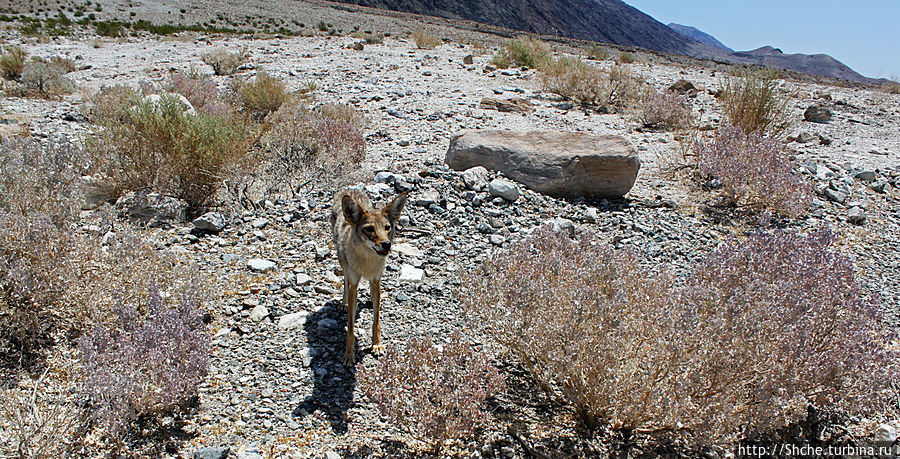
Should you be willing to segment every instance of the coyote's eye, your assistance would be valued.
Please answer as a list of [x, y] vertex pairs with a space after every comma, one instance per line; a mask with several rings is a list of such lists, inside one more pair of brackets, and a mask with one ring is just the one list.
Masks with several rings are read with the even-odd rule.
[[390, 232], [392, 228], [390, 224], [386, 224], [384, 228], [386, 232]]

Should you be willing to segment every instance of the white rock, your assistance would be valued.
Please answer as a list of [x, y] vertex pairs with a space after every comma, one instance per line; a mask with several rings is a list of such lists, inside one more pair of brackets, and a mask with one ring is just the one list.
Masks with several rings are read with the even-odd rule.
[[281, 316], [277, 324], [278, 328], [287, 330], [297, 328], [305, 325], [308, 314], [307, 310], [294, 313], [288, 314]]
[[412, 245], [407, 243], [399, 243], [393, 245], [393, 250], [400, 254], [409, 256], [414, 257], [422, 257], [424, 253], [419, 249]]
[[488, 182], [489, 173], [487, 169], [481, 166], [475, 166], [463, 171], [462, 176], [464, 182], [467, 188], [476, 191], [483, 191]]
[[304, 286], [310, 284], [312, 280], [312, 278], [308, 275], [304, 273], [300, 273], [296, 274], [295, 279], [296, 285], [300, 286]]
[[897, 440], [898, 436], [898, 431], [896, 427], [890, 424], [882, 423], [877, 426], [875, 433], [875, 441], [879, 443], [893, 443]]
[[255, 272], [266, 272], [274, 270], [276, 267], [276, 263], [270, 260], [264, 259], [255, 258], [248, 261], [247, 265], [249, 269]]
[[402, 264], [401, 267], [399, 277], [399, 281], [404, 282], [421, 282], [424, 278], [424, 270], [420, 269], [408, 264]]
[[269, 315], [268, 309], [262, 305], [254, 307], [249, 316], [249, 319], [252, 321], [257, 322], [262, 320]]

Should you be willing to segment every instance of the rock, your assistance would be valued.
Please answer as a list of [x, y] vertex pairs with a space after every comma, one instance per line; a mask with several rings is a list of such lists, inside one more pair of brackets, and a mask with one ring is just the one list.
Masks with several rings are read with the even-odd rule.
[[898, 438], [898, 430], [895, 426], [886, 423], [882, 423], [877, 426], [875, 432], [874, 438], [875, 442], [880, 443], [884, 443], [893, 444]]
[[788, 138], [788, 140], [792, 140], [798, 143], [805, 144], [814, 141], [817, 137], [810, 133], [805, 131], [803, 131], [796, 136], [792, 138]]
[[496, 110], [502, 112], [526, 113], [534, 110], [533, 105], [525, 99], [517, 98], [504, 99], [490, 98], [483, 98], [478, 108]]
[[884, 193], [885, 188], [887, 184], [886, 180], [882, 179], [872, 183], [868, 187], [873, 191], [877, 193]]
[[503, 244], [505, 242], [505, 238], [501, 235], [497, 234], [494, 234], [488, 237], [491, 244], [499, 246]]
[[258, 305], [251, 310], [249, 317], [250, 321], [258, 322], [262, 320], [269, 315], [269, 311], [266, 307], [262, 305]]
[[311, 276], [308, 275], [304, 273], [300, 273], [295, 275], [295, 281], [296, 285], [300, 286], [304, 286], [310, 284], [312, 280]]
[[582, 133], [558, 131], [532, 132], [519, 132], [495, 130], [465, 131], [453, 137], [444, 161], [454, 170], [463, 170], [480, 165], [490, 170], [501, 171], [508, 177], [534, 190], [551, 196], [565, 198], [616, 198], [624, 196], [633, 186], [640, 167], [640, 161], [636, 152], [622, 136], [596, 136]]
[[266, 272], [274, 270], [277, 266], [276, 263], [270, 260], [264, 259], [255, 258], [248, 261], [247, 265], [250, 270], [256, 272]]
[[812, 122], [821, 123], [826, 123], [830, 121], [832, 117], [831, 111], [827, 108], [820, 105], [813, 105], [806, 109], [804, 113], [804, 120]]
[[172, 197], [150, 192], [129, 192], [118, 199], [115, 206], [118, 211], [128, 216], [145, 222], [158, 223], [170, 223], [181, 222], [185, 220], [187, 205], [184, 201]]
[[227, 226], [227, 222], [225, 216], [218, 212], [207, 212], [194, 220], [193, 223], [194, 227], [202, 231], [206, 231], [214, 233], [218, 233]]
[[875, 171], [869, 170], [862, 171], [858, 171], [853, 177], [864, 182], [871, 183], [875, 181], [877, 177]]
[[553, 230], [556, 232], [561, 232], [566, 234], [569, 238], [574, 238], [575, 234], [575, 225], [573, 221], [560, 217], [556, 217], [548, 222]]
[[440, 203], [441, 197], [440, 193], [433, 189], [426, 189], [415, 195], [412, 200], [415, 205], [428, 208], [431, 205]]
[[668, 88], [669, 91], [675, 92], [679, 94], [693, 97], [699, 92], [697, 88], [690, 82], [683, 79], [679, 79]]
[[462, 176], [464, 182], [467, 188], [476, 191], [483, 191], [487, 185], [489, 176], [488, 170], [481, 166], [476, 166], [463, 171]]
[[297, 313], [286, 314], [280, 317], [277, 325], [279, 329], [284, 329], [284, 330], [297, 328], [303, 326], [305, 323], [308, 315], [308, 311], [295, 312]]
[[463, 63], [466, 65], [470, 65], [474, 64], [474, 56], [470, 54], [471, 55], [466, 55], [463, 59]]
[[506, 179], [499, 178], [491, 181], [488, 185], [488, 191], [491, 196], [500, 197], [510, 202], [515, 202], [521, 195], [516, 184]]
[[825, 196], [830, 200], [842, 204], [846, 201], [847, 195], [839, 191], [835, 190], [831, 188], [827, 188], [825, 191]]
[[225, 459], [229, 455], [231, 451], [227, 445], [222, 447], [212, 447], [202, 448], [198, 450], [193, 453], [193, 459]]
[[353, 49], [357, 51], [361, 51], [364, 50], [364, 44], [361, 42], [357, 42], [353, 44]]
[[408, 264], [402, 264], [398, 278], [399, 282], [421, 282], [424, 278], [424, 270], [420, 269]]
[[256, 229], [261, 229], [268, 225], [269, 221], [268, 219], [264, 218], [256, 218], [251, 222], [251, 226]]
[[387, 171], [381, 171], [376, 174], [374, 179], [375, 183], [392, 184], [396, 182], [397, 177], [394, 173]]
[[847, 221], [852, 224], [861, 225], [865, 223], [866, 217], [866, 212], [862, 207], [856, 206], [848, 210], [847, 216]]
[[186, 112], [190, 114], [196, 114], [196, 110], [190, 102], [184, 95], [175, 93], [165, 93], [163, 94], [153, 94], [145, 96], [143, 100], [158, 107], [164, 98], [168, 100], [173, 100]]
[[323, 459], [342, 459], [342, 457], [337, 453], [333, 451], [328, 451], [324, 453]]
[[[109, 202], [113, 201], [115, 196], [109, 188], [103, 186], [101, 177], [93, 176], [82, 176], [81, 181], [84, 191], [84, 202], [82, 206], [82, 210], [91, 210], [96, 209]], [[0, 135], [0, 139], [4, 136]]]

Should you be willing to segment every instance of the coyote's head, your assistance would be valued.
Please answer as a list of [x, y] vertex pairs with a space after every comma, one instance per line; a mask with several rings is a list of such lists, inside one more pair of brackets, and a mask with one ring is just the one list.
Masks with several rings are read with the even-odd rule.
[[360, 239], [379, 255], [385, 256], [390, 252], [392, 242], [396, 233], [396, 223], [406, 202], [407, 195], [404, 191], [380, 210], [367, 211], [349, 195], [345, 195], [342, 199], [342, 207], [345, 219], [351, 224], [354, 236]]

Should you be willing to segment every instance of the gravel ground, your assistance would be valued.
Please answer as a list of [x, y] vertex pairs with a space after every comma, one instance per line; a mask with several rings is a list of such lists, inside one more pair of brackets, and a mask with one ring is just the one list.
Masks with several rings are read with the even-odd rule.
[[[165, 81], [170, 71], [194, 67], [210, 72], [199, 56], [217, 47], [248, 50], [253, 57], [241, 73], [249, 76], [262, 69], [285, 80], [292, 90], [315, 81], [317, 101], [352, 104], [367, 115], [368, 170], [394, 172], [400, 188], [411, 189], [408, 219], [387, 267], [382, 325], [386, 344], [402, 344], [412, 337], [427, 336], [442, 342], [455, 330], [492, 352], [508, 379], [508, 390], [497, 398], [497, 420], [477, 441], [460, 447], [464, 453], [494, 457], [521, 457], [535, 448], [578, 455], [610, 453], [610, 437], [583, 440], [572, 410], [537, 389], [534, 382], [464, 321], [452, 292], [460, 287], [457, 274], [470, 269], [491, 252], [542, 223], [560, 218], [589, 226], [618, 247], [632, 247], [648, 265], [667, 263], [681, 274], [731, 233], [743, 233], [754, 218], [715, 211], [713, 196], [664, 167], [681, 151], [672, 133], [643, 133], [629, 116], [560, 109], [553, 98], [540, 92], [540, 82], [533, 70], [484, 71], [490, 56], [464, 44], [450, 43], [433, 50], [420, 50], [407, 40], [390, 38], [356, 52], [350, 37], [238, 38], [188, 34], [174, 40], [135, 38], [98, 41], [88, 37], [24, 43], [30, 55], [73, 57], [84, 68], [70, 75], [83, 90], [60, 102], [2, 98], [2, 124], [26, 129], [34, 136], [66, 135], [78, 139], [89, 127], [80, 114], [80, 98], [104, 85]], [[199, 412], [183, 428], [194, 436], [180, 447], [186, 453], [202, 447], [229, 446], [240, 458], [258, 455], [320, 457], [329, 450], [352, 456], [408, 454], [415, 441], [382, 420], [355, 387], [355, 374], [341, 365], [344, 317], [339, 310], [341, 280], [326, 226], [333, 190], [313, 190], [299, 199], [272, 202], [260, 211], [230, 211], [228, 227], [218, 235], [198, 238], [190, 234], [190, 224], [146, 231], [162, 245], [195, 261], [215, 282], [221, 297], [211, 308], [214, 339], [211, 375], [201, 389]], [[896, 326], [900, 309], [900, 217], [897, 213], [900, 181], [900, 97], [866, 89], [787, 82], [795, 124], [792, 136], [808, 133], [817, 141], [787, 144], [821, 192], [810, 216], [788, 224], [804, 232], [826, 222], [840, 235], [839, 248], [853, 257], [868, 288], [879, 293], [888, 310], [885, 320]], [[624, 135], [637, 149], [643, 163], [637, 184], [624, 202], [559, 201], [527, 190], [515, 203], [466, 190], [459, 175], [442, 165], [450, 137], [464, 129], [565, 130]], [[631, 69], [660, 90], [683, 77], [702, 89], [693, 104], [701, 126], [715, 126], [723, 118], [712, 94], [725, 74], [707, 68], [637, 64]], [[537, 110], [525, 115], [479, 109], [482, 97], [527, 97]], [[377, 361], [370, 353], [372, 312], [368, 306], [361, 311], [357, 330], [359, 359], [365, 367]], [[825, 104], [835, 115], [828, 125], [800, 121], [803, 111], [813, 103]], [[397, 193], [393, 184], [369, 186], [371, 195], [383, 201]], [[422, 281], [400, 281], [399, 272], [410, 267], [424, 270]], [[257, 273], [247, 265], [253, 258], [274, 261], [274, 269]], [[865, 221], [858, 225], [847, 221], [852, 207], [864, 209]], [[845, 192], [844, 203], [833, 201], [834, 191]], [[475, 64], [465, 65], [462, 58], [472, 54]], [[359, 298], [368, 300], [366, 287]]]

